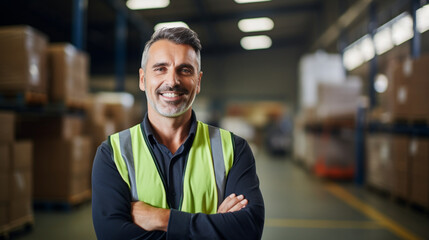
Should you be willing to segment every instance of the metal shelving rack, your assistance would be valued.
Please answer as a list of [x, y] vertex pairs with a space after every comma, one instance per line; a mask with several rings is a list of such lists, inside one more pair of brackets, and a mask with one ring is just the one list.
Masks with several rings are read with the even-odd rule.
[[[366, 120], [366, 111], [372, 109], [376, 104], [376, 98], [374, 86], [374, 82], [378, 67], [377, 58], [376, 56], [370, 61], [369, 84], [369, 104], [368, 109], [364, 108], [357, 108], [356, 133], [356, 145], [355, 150], [356, 166], [355, 183], [359, 185], [364, 184], [365, 178], [365, 133], [375, 133], [380, 132], [385, 133], [389, 133], [394, 135], [399, 134], [415, 137], [429, 137], [429, 126], [426, 124], [410, 124], [398, 123], [386, 124], [372, 121], [368, 122]], [[411, 40], [411, 50], [410, 55], [415, 59], [419, 57], [421, 53], [421, 48], [420, 33], [417, 29], [416, 24], [416, 13], [417, 9], [426, 4], [424, 1], [414, 0], [409, 0], [408, 3], [410, 7], [409, 9], [413, 20], [413, 28], [414, 36]], [[376, 6], [373, 2], [369, 8], [369, 12], [370, 20], [368, 29], [371, 36], [374, 36], [374, 31], [377, 25], [376, 10]]]

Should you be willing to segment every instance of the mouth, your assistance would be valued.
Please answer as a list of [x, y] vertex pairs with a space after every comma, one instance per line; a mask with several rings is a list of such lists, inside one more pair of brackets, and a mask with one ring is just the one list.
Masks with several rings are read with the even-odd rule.
[[159, 94], [162, 99], [166, 102], [170, 102], [171, 103], [180, 101], [185, 93], [181, 92], [173, 92], [167, 91], [169, 92], [160, 92]]
[[157, 93], [165, 99], [170, 101], [174, 101], [179, 99], [182, 96], [186, 94], [187, 94], [187, 90], [178, 86], [177, 86], [170, 88], [171, 87], [166, 87], [158, 89]]

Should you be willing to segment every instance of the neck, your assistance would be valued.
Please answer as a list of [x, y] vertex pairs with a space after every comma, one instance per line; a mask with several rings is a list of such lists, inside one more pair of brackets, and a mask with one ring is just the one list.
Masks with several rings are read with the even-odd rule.
[[153, 113], [153, 111], [148, 110], [148, 118], [154, 132], [155, 137], [159, 142], [163, 144], [174, 154], [178, 149], [184, 142], [189, 134], [191, 123], [192, 110], [190, 110], [181, 115], [177, 117], [166, 117], [162, 116], [157, 113]]

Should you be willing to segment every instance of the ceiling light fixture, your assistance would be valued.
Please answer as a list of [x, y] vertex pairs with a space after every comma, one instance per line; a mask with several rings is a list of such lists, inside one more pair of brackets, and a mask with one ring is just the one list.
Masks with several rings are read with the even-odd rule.
[[259, 18], [243, 19], [238, 22], [238, 28], [243, 32], [248, 32], [267, 31], [273, 29], [274, 25], [274, 23], [270, 18], [266, 17], [261, 17]]
[[422, 33], [428, 30], [429, 30], [429, 4], [426, 5], [417, 10], [416, 14], [417, 16], [417, 27], [419, 32]]
[[350, 46], [346, 49], [345, 50], [343, 56], [343, 63], [346, 69], [350, 71], [356, 68], [361, 65], [364, 61], [364, 57], [361, 52], [358, 44], [357, 43]]
[[270, 37], [265, 35], [259, 35], [257, 36], [251, 36], [243, 37], [240, 42], [241, 46], [245, 49], [247, 50], [266, 49], [272, 46], [272, 41]]
[[369, 61], [371, 59], [375, 56], [375, 53], [374, 44], [371, 37], [368, 34], [366, 35], [360, 39], [359, 43], [359, 47], [362, 55], [365, 61]]
[[385, 27], [383, 27], [375, 34], [374, 39], [375, 46], [376, 52], [379, 56], [380, 55], [386, 52], [394, 47], [393, 40], [392, 42], [391, 28], [387, 26]]
[[130, 9], [134, 10], [149, 9], [164, 8], [168, 6], [170, 2], [169, 0], [128, 0], [126, 3], [127, 7]]
[[411, 16], [407, 13], [403, 13], [396, 18], [392, 25], [392, 38], [395, 45], [399, 45], [406, 41], [410, 39], [414, 36], [413, 29], [413, 21]]
[[234, 0], [235, 2], [241, 4], [250, 3], [261, 2], [265, 2], [270, 1], [272, 0]]
[[189, 27], [185, 22], [179, 21], [175, 21], [177, 22], [167, 22], [159, 23], [155, 25], [154, 30], [156, 31], [162, 28], [167, 28], [178, 27], [182, 27], [189, 28]]

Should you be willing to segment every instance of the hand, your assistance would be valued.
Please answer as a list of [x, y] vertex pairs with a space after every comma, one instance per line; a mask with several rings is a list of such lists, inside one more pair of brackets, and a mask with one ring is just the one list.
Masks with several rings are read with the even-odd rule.
[[131, 213], [132, 219], [134, 223], [142, 228], [147, 231], [153, 231], [158, 230], [167, 232], [168, 223], [170, 214], [170, 209], [157, 208], [145, 203], [141, 201], [131, 202]]
[[248, 204], [248, 200], [243, 197], [245, 196], [242, 195], [236, 196], [236, 194], [232, 193], [234, 194], [229, 195], [221, 204], [218, 209], [218, 212], [216, 213], [220, 213], [233, 212], [238, 211], [243, 208]]

